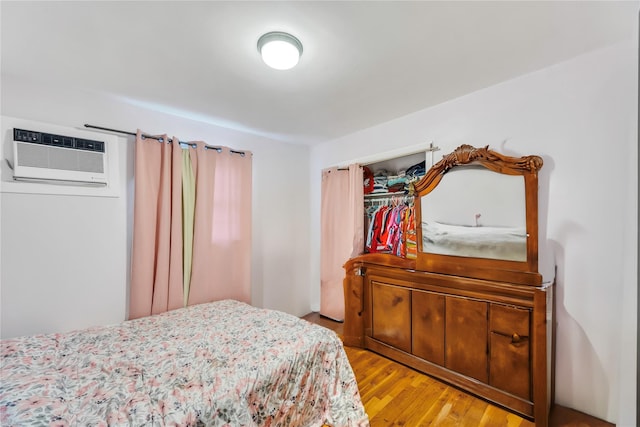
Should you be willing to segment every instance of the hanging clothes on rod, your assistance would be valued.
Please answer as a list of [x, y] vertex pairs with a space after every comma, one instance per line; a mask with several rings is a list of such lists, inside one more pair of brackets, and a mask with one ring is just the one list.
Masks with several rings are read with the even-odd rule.
[[407, 194], [400, 193], [394, 194], [388, 194], [388, 193], [381, 196], [376, 197], [367, 196], [364, 201], [366, 207], [374, 206], [393, 205], [403, 204], [409, 206], [413, 206], [414, 196]]
[[[390, 253], [400, 257], [415, 258], [415, 227], [413, 223], [414, 210], [413, 205], [414, 198], [408, 195], [394, 196], [364, 200], [367, 205], [365, 210], [367, 225], [366, 251], [370, 253]], [[413, 241], [407, 241], [407, 236], [413, 235]], [[413, 226], [413, 231], [409, 228]]]

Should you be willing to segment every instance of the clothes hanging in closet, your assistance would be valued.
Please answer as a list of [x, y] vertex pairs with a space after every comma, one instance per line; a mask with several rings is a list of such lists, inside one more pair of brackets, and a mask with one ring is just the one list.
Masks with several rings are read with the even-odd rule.
[[414, 216], [414, 208], [405, 204], [401, 204], [394, 202], [390, 205], [387, 204], [367, 209], [368, 230], [366, 244], [366, 250], [370, 253], [390, 253], [399, 257], [416, 258], [416, 246]]

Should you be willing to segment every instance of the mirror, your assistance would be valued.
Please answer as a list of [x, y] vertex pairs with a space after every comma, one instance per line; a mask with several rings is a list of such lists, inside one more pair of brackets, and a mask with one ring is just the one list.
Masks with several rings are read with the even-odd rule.
[[498, 173], [478, 165], [464, 165], [448, 171], [442, 178], [439, 184], [429, 193], [420, 197], [422, 236], [421, 252], [436, 254], [526, 262], [527, 256], [526, 203], [524, 179], [522, 175], [510, 175]]
[[418, 251], [416, 261], [416, 269], [423, 271], [536, 285], [542, 281], [538, 270], [538, 187], [537, 174], [543, 164], [542, 158], [535, 155], [519, 157], [510, 157], [484, 147], [478, 148], [465, 144], [460, 146], [429, 169], [424, 177], [413, 185], [415, 200], [415, 216]]

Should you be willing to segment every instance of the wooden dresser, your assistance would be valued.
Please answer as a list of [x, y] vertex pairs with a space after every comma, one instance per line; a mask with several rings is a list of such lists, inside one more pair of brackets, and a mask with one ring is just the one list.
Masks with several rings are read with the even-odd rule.
[[[437, 164], [415, 186], [415, 198], [418, 250], [417, 259], [405, 259], [387, 254], [365, 254], [349, 260], [345, 265], [346, 275], [344, 281], [345, 302], [344, 345], [369, 349], [449, 383], [534, 421], [537, 426], [547, 426], [552, 393], [552, 329], [553, 281], [546, 283], [538, 272], [538, 254], [537, 172], [543, 164], [538, 156], [514, 158], [501, 155], [486, 148], [477, 149], [466, 145], [460, 147]], [[522, 183], [522, 203], [523, 218], [521, 242], [507, 237], [503, 246], [511, 245], [508, 251], [497, 248], [486, 249], [488, 239], [471, 237], [473, 248], [464, 249], [458, 240], [454, 245], [432, 233], [428, 226], [452, 213], [438, 213], [432, 202], [458, 198], [473, 199], [473, 195], [465, 196], [453, 187], [447, 187], [443, 197], [429, 197], [452, 169], [469, 165], [492, 173], [492, 179], [506, 175], [520, 176]], [[484, 227], [476, 221], [482, 216], [488, 221], [510, 223], [511, 219], [502, 219], [502, 207], [497, 207], [498, 213], [476, 201], [469, 208], [462, 199], [461, 205], [452, 206], [454, 216], [467, 209], [475, 215], [476, 224], [460, 224], [462, 232], [486, 233], [501, 232], [507, 227]], [[470, 184], [471, 191], [494, 191], [503, 185], [490, 183], [477, 188]], [[503, 245], [502, 238], [491, 237], [491, 245]], [[493, 204], [509, 194], [489, 198]], [[452, 232], [448, 230], [442, 234], [447, 240]], [[453, 254], [447, 245], [461, 251]]]

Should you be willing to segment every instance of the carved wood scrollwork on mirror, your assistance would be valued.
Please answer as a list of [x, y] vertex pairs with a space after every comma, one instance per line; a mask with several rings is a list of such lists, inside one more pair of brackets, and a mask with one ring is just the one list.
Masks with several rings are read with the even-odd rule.
[[478, 148], [468, 145], [462, 145], [433, 166], [422, 179], [414, 184], [418, 248], [416, 266], [418, 270], [459, 275], [475, 278], [500, 280], [529, 285], [539, 285], [542, 279], [538, 271], [538, 191], [537, 174], [543, 164], [542, 158], [534, 155], [519, 157], [510, 157], [491, 150], [487, 147]]

